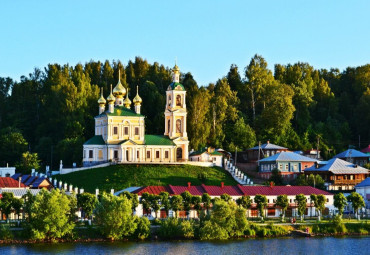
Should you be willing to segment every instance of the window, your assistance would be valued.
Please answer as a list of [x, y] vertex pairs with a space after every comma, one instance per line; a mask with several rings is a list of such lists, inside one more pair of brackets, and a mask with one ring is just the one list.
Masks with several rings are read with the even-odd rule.
[[118, 159], [118, 151], [116, 149], [114, 152], [114, 159]]
[[114, 135], [117, 135], [118, 133], [118, 127], [114, 127], [113, 130]]
[[167, 151], [165, 151], [165, 158], [168, 159], [169, 157], [169, 152]]
[[283, 170], [283, 165], [281, 164], [279, 164], [279, 170]]
[[86, 150], [83, 150], [83, 158], [86, 158]]
[[89, 150], [89, 158], [93, 158], [93, 150]]
[[139, 127], [135, 127], [135, 135], [138, 136], [139, 134]]
[[289, 165], [287, 163], [285, 166], [285, 170], [288, 171], [289, 169]]
[[296, 171], [298, 171], [298, 165], [296, 164], [293, 165], [293, 170]]
[[150, 151], [147, 151], [147, 158], [150, 158]]
[[171, 131], [170, 126], [170, 120], [169, 118], [167, 127], [168, 129], [168, 133], [170, 133], [170, 129]]
[[181, 106], [181, 97], [182, 96], [178, 95], [176, 97], [176, 106]]
[[138, 150], [137, 152], [137, 159], [141, 158], [140, 157], [140, 154]]
[[214, 158], [213, 156], [213, 162], [217, 161], [216, 160], [215, 156]]
[[100, 150], [98, 152], [98, 157], [99, 159], [103, 159], [103, 152], [104, 151]]
[[168, 106], [172, 105], [171, 104], [171, 96], [169, 96], [168, 99]]
[[129, 128], [128, 127], [124, 127], [124, 135], [128, 135], [129, 133]]
[[156, 158], [158, 159], [160, 156], [160, 152], [158, 151], [156, 151]]
[[177, 133], [181, 133], [181, 120], [179, 119], [177, 120], [176, 121], [176, 131]]

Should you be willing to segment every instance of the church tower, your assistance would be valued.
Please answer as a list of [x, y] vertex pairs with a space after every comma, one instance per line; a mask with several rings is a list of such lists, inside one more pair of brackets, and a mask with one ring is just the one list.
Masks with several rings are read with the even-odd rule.
[[178, 146], [176, 154], [177, 159], [183, 161], [188, 159], [188, 143], [189, 143], [187, 135], [186, 126], [187, 111], [186, 108], [186, 93], [185, 89], [183, 85], [179, 83], [180, 73], [179, 67], [175, 64], [174, 68], [172, 70], [173, 74], [173, 78], [172, 82], [168, 87], [166, 93], [166, 103], [164, 115], [165, 115], [165, 130], [164, 135], [169, 136], [170, 139], [173, 139], [174, 143]]

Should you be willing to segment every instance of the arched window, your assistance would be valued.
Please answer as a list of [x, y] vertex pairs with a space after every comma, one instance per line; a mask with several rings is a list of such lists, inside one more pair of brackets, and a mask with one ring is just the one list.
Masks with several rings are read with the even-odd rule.
[[171, 122], [169, 118], [167, 125], [168, 131], [168, 133], [170, 133], [171, 127], [170, 126]]
[[177, 147], [176, 155], [177, 160], [178, 159], [182, 159], [182, 148], [180, 147], [178, 149]]
[[179, 119], [177, 120], [176, 121], [176, 131], [177, 133], [181, 133], [181, 120]]
[[176, 97], [176, 106], [181, 106], [181, 97], [182, 96], [178, 95]]
[[172, 105], [171, 104], [171, 96], [169, 96], [168, 99], [168, 106]]

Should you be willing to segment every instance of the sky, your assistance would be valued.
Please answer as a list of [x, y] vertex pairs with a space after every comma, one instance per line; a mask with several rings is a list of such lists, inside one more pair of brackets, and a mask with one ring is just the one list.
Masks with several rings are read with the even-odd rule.
[[10, 77], [18, 81], [20, 76], [32, 73], [35, 67], [43, 69], [50, 63], [68, 64], [73, 65], [90, 61], [120, 60], [124, 64], [138, 56], [147, 59], [151, 63], [156, 62], [172, 68], [176, 60], [182, 72], [191, 72], [199, 85], [205, 85], [227, 75], [232, 63], [237, 65], [243, 78], [243, 71], [255, 54], [262, 55], [268, 63], [268, 67], [273, 70], [275, 64], [286, 64], [299, 62], [307, 62], [316, 68], [338, 68], [342, 70], [349, 66], [358, 66], [370, 63], [370, 1], [315, 0], [305, 1], [296, 0], [292, 1], [203, 0], [165, 1], [115, 1], [103, 0], [23, 1], [0, 1], [0, 77]]

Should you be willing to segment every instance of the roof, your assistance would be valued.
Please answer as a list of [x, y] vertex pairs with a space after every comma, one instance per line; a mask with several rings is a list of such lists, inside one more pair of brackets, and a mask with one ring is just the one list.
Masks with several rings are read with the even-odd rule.
[[287, 148], [276, 145], [268, 142], [268, 143], [263, 144], [260, 146], [256, 146], [252, 148], [248, 149], [249, 150], [267, 149], [285, 150], [287, 150]]
[[84, 145], [104, 145], [106, 144], [102, 136], [103, 135], [96, 135], [94, 136], [84, 143]]
[[286, 195], [294, 195], [301, 194], [308, 195], [315, 194], [332, 195], [331, 193], [309, 186], [243, 186], [239, 185], [235, 186], [208, 186], [203, 184], [199, 186], [174, 186], [170, 185], [166, 186], [149, 186], [143, 187], [132, 192], [139, 195], [139, 196], [146, 192], [150, 194], [158, 194], [163, 191], [167, 192], [171, 195], [179, 195], [186, 191], [193, 195], [197, 195], [201, 196], [203, 193], [207, 193], [211, 196], [220, 196], [225, 193], [231, 196], [240, 196], [247, 195], [254, 196], [258, 194], [271, 196]]
[[137, 190], [141, 188], [142, 187], [131, 187], [115, 192], [114, 195], [117, 196], [126, 191], [130, 192], [131, 193], [132, 193]]
[[197, 151], [193, 151], [190, 155], [191, 156], [195, 156], [200, 155], [204, 153], [207, 153], [214, 156], [223, 156], [224, 154], [216, 150], [214, 150], [214, 151], [210, 153], [208, 152], [206, 147], [205, 147], [201, 148], [201, 149]]
[[181, 90], [185, 90], [184, 86], [180, 83], [177, 82], [173, 82], [168, 86], [171, 87], [172, 90], [178, 90], [177, 87], [178, 86], [179, 86], [183, 89]]
[[355, 186], [355, 188], [362, 187], [370, 186], [370, 177], [367, 178], [363, 181]]
[[144, 117], [144, 115], [138, 114], [134, 111], [123, 106], [116, 106], [114, 107], [114, 111], [115, 112], [111, 113], [108, 111], [106, 111], [97, 116], [97, 117], [105, 115], [110, 116], [129, 116], [140, 117]]
[[345, 151], [340, 153], [333, 157], [336, 158], [351, 158], [364, 157], [369, 158], [369, 155], [366, 154], [357, 150], [353, 149], [349, 149]]
[[50, 186], [51, 184], [51, 182], [47, 179], [49, 178], [44, 177], [40, 177], [36, 176], [28, 175], [14, 174], [11, 178], [15, 180], [16, 182], [21, 176], [21, 182], [26, 186], [24, 187], [33, 185], [32, 186], [32, 188], [38, 188], [42, 182], [46, 180]]
[[267, 162], [284, 161], [288, 161], [307, 162], [315, 162], [318, 160], [307, 157], [301, 155], [293, 152], [281, 152], [267, 158], [265, 158], [261, 160], [258, 161], [261, 162]]
[[21, 197], [26, 194], [27, 194], [28, 191], [31, 192], [32, 195], [36, 195], [43, 189], [37, 189], [19, 188], [1, 188], [0, 190], [0, 194], [2, 194], [4, 192], [13, 193], [15, 197]]
[[305, 172], [312, 171], [327, 171], [331, 172], [335, 174], [368, 174], [369, 170], [360, 166], [358, 166], [354, 164], [343, 160], [338, 158], [334, 158], [330, 160], [329, 160], [327, 164], [322, 166], [318, 168], [315, 168], [315, 166], [308, 168], [305, 169]]
[[167, 136], [159, 135], [145, 135], [145, 144], [148, 145], [164, 145], [173, 146], [175, 145], [173, 141]]
[[[14, 178], [8, 177], [0, 177], [0, 188], [18, 188], [19, 186], [19, 181], [12, 179]], [[27, 186], [22, 183], [21, 182], [20, 187], [25, 187]]]
[[361, 152], [368, 154], [370, 154], [370, 145], [367, 145], [369, 146], [361, 150]]

